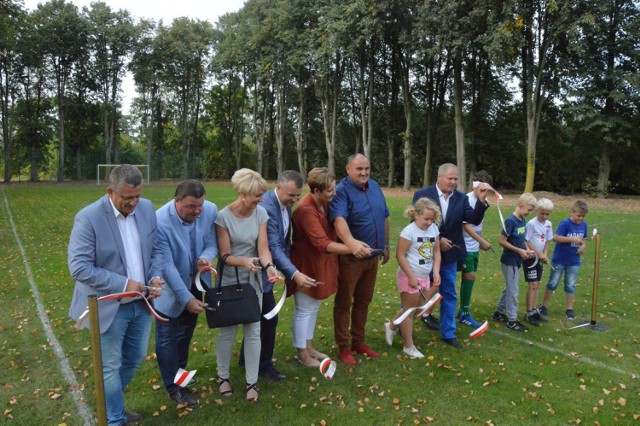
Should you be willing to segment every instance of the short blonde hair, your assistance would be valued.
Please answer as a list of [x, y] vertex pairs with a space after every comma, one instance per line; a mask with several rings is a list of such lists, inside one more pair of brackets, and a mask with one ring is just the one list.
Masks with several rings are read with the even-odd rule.
[[405, 216], [413, 220], [417, 216], [424, 214], [425, 210], [430, 210], [434, 212], [434, 223], [438, 226], [440, 225], [442, 217], [440, 209], [437, 204], [428, 198], [424, 197], [417, 200], [412, 206], [408, 207], [405, 211]]
[[549, 212], [553, 211], [554, 207], [554, 205], [552, 201], [546, 198], [542, 198], [537, 201], [535, 206], [537, 210], [541, 209]]
[[518, 206], [523, 206], [532, 207], [532, 208], [536, 206], [537, 200], [536, 198], [533, 194], [529, 193], [524, 193], [519, 197], [518, 202]]
[[571, 212], [585, 214], [587, 214], [589, 210], [588, 209], [587, 203], [581, 200], [578, 200], [572, 205]]
[[234, 189], [240, 194], [255, 194], [259, 192], [266, 192], [268, 187], [266, 180], [256, 171], [247, 168], [243, 168], [236, 171], [231, 178], [231, 182]]
[[314, 193], [314, 190], [324, 191], [326, 189], [336, 180], [334, 174], [329, 171], [327, 167], [317, 167], [308, 172], [307, 179], [311, 194]]

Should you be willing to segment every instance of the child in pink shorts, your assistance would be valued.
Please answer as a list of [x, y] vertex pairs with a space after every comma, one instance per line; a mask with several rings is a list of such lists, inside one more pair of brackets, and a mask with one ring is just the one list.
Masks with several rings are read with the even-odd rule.
[[[441, 220], [441, 213], [439, 207], [432, 201], [426, 198], [421, 198], [412, 206], [407, 209], [405, 214], [413, 221], [401, 231], [397, 246], [397, 259], [399, 266], [397, 273], [397, 285], [401, 297], [402, 307], [394, 318], [398, 318], [409, 309], [422, 306], [437, 293], [440, 282], [440, 252], [438, 224]], [[399, 325], [404, 342], [403, 352], [413, 358], [424, 358], [423, 354], [415, 347], [412, 336], [412, 332], [414, 315], [408, 315]], [[392, 345], [393, 338], [399, 328], [390, 321], [385, 324], [385, 339], [388, 344]], [[431, 286], [429, 276], [431, 272], [433, 277], [433, 286]]]

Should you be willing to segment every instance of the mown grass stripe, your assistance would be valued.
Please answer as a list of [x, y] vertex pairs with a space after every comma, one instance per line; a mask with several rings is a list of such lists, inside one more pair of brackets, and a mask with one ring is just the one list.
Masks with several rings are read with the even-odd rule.
[[77, 379], [63, 350], [61, 345], [52, 329], [49, 318], [45, 311], [43, 299], [33, 276], [28, 258], [17, 231], [16, 225], [14, 221], [6, 194], [4, 190], [2, 191], [4, 202], [8, 217], [15, 240], [22, 257], [26, 273], [32, 292], [38, 314], [43, 326], [43, 329], [52, 349], [56, 355], [60, 365], [61, 372], [69, 386], [75, 403], [79, 413], [84, 421], [85, 425], [95, 425], [93, 413], [84, 401], [84, 396]]

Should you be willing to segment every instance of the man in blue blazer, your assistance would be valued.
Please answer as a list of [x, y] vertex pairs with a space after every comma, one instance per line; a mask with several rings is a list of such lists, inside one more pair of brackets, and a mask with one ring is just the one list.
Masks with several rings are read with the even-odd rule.
[[[156, 215], [151, 201], [140, 198], [143, 186], [141, 172], [131, 165], [122, 165], [113, 169], [109, 177], [107, 194], [100, 199], [81, 210], [75, 217], [68, 248], [68, 263], [70, 274], [76, 281], [69, 314], [76, 322], [87, 308], [89, 295], [99, 297], [111, 294], [134, 291], [146, 294], [149, 300], [159, 295], [163, 283], [161, 279], [161, 258], [152, 253], [156, 232]], [[105, 397], [108, 425], [119, 425], [140, 420], [140, 414], [125, 411], [123, 392], [133, 377], [140, 363], [146, 356], [152, 321], [145, 302], [140, 297], [99, 302], [99, 313]]]
[[[483, 220], [485, 210], [489, 207], [486, 200], [487, 190], [483, 183], [474, 190], [479, 201], [473, 209], [470, 205], [467, 196], [456, 189], [459, 178], [459, 172], [457, 167], [450, 163], [445, 163], [438, 168], [438, 179], [435, 185], [416, 191], [413, 198], [414, 203], [419, 199], [425, 197], [437, 203], [441, 210], [443, 219], [440, 228], [441, 267], [440, 274], [441, 278], [440, 293], [443, 297], [440, 307], [441, 317], [439, 323], [441, 338], [444, 342], [456, 348], [463, 347], [455, 337], [456, 327], [455, 315], [457, 304], [457, 296], [455, 288], [458, 262], [463, 260], [466, 255], [466, 250], [463, 238], [463, 221], [476, 225]], [[432, 316], [427, 316], [422, 319], [430, 328], [434, 328], [438, 321]]]
[[212, 261], [218, 254], [215, 226], [218, 210], [215, 204], [205, 200], [206, 191], [203, 185], [196, 180], [188, 179], [178, 185], [173, 199], [157, 210], [158, 231], [157, 242], [153, 250], [159, 251], [164, 261], [162, 271], [166, 285], [161, 296], [156, 299], [155, 305], [158, 312], [169, 319], [168, 323], [156, 321], [156, 348], [157, 360], [165, 388], [172, 399], [179, 405], [185, 404], [190, 408], [198, 405], [197, 399], [189, 389], [180, 387], [174, 383], [175, 376], [179, 368], [186, 369], [192, 336], [197, 323], [198, 315], [204, 311], [206, 304], [200, 300], [201, 296], [194, 283], [197, 272], [201, 272], [201, 279], [210, 288], [212, 284], [211, 270]]
[[[292, 170], [286, 170], [280, 174], [274, 189], [265, 193], [261, 204], [266, 210], [269, 216], [267, 227], [268, 240], [273, 262], [278, 270], [284, 274], [286, 280], [295, 282], [297, 286], [315, 287], [315, 280], [300, 272], [292, 263], [290, 259], [291, 247], [291, 209], [300, 196], [303, 185], [303, 179], [299, 172]], [[261, 335], [260, 376], [278, 381], [285, 380], [286, 376], [278, 371], [272, 363], [278, 319], [277, 315], [270, 320], [261, 319]], [[276, 304], [273, 289], [274, 284], [268, 281], [268, 277], [263, 272], [263, 298], [262, 311], [263, 315], [272, 310]], [[244, 358], [241, 353], [241, 365]]]

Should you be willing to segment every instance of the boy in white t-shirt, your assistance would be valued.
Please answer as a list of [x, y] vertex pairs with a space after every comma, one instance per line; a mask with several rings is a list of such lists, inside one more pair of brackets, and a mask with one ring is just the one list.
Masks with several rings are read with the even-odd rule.
[[543, 272], [543, 264], [549, 263], [548, 252], [550, 243], [553, 239], [553, 234], [552, 223], [547, 219], [554, 208], [552, 201], [543, 197], [536, 202], [536, 216], [527, 223], [526, 228], [525, 240], [527, 247], [535, 252], [537, 258], [529, 259], [524, 262], [524, 269], [525, 280], [528, 284], [526, 298], [527, 312], [525, 316], [525, 321], [535, 326], [539, 326], [541, 322], [546, 322], [546, 319], [537, 310], [538, 291]]

